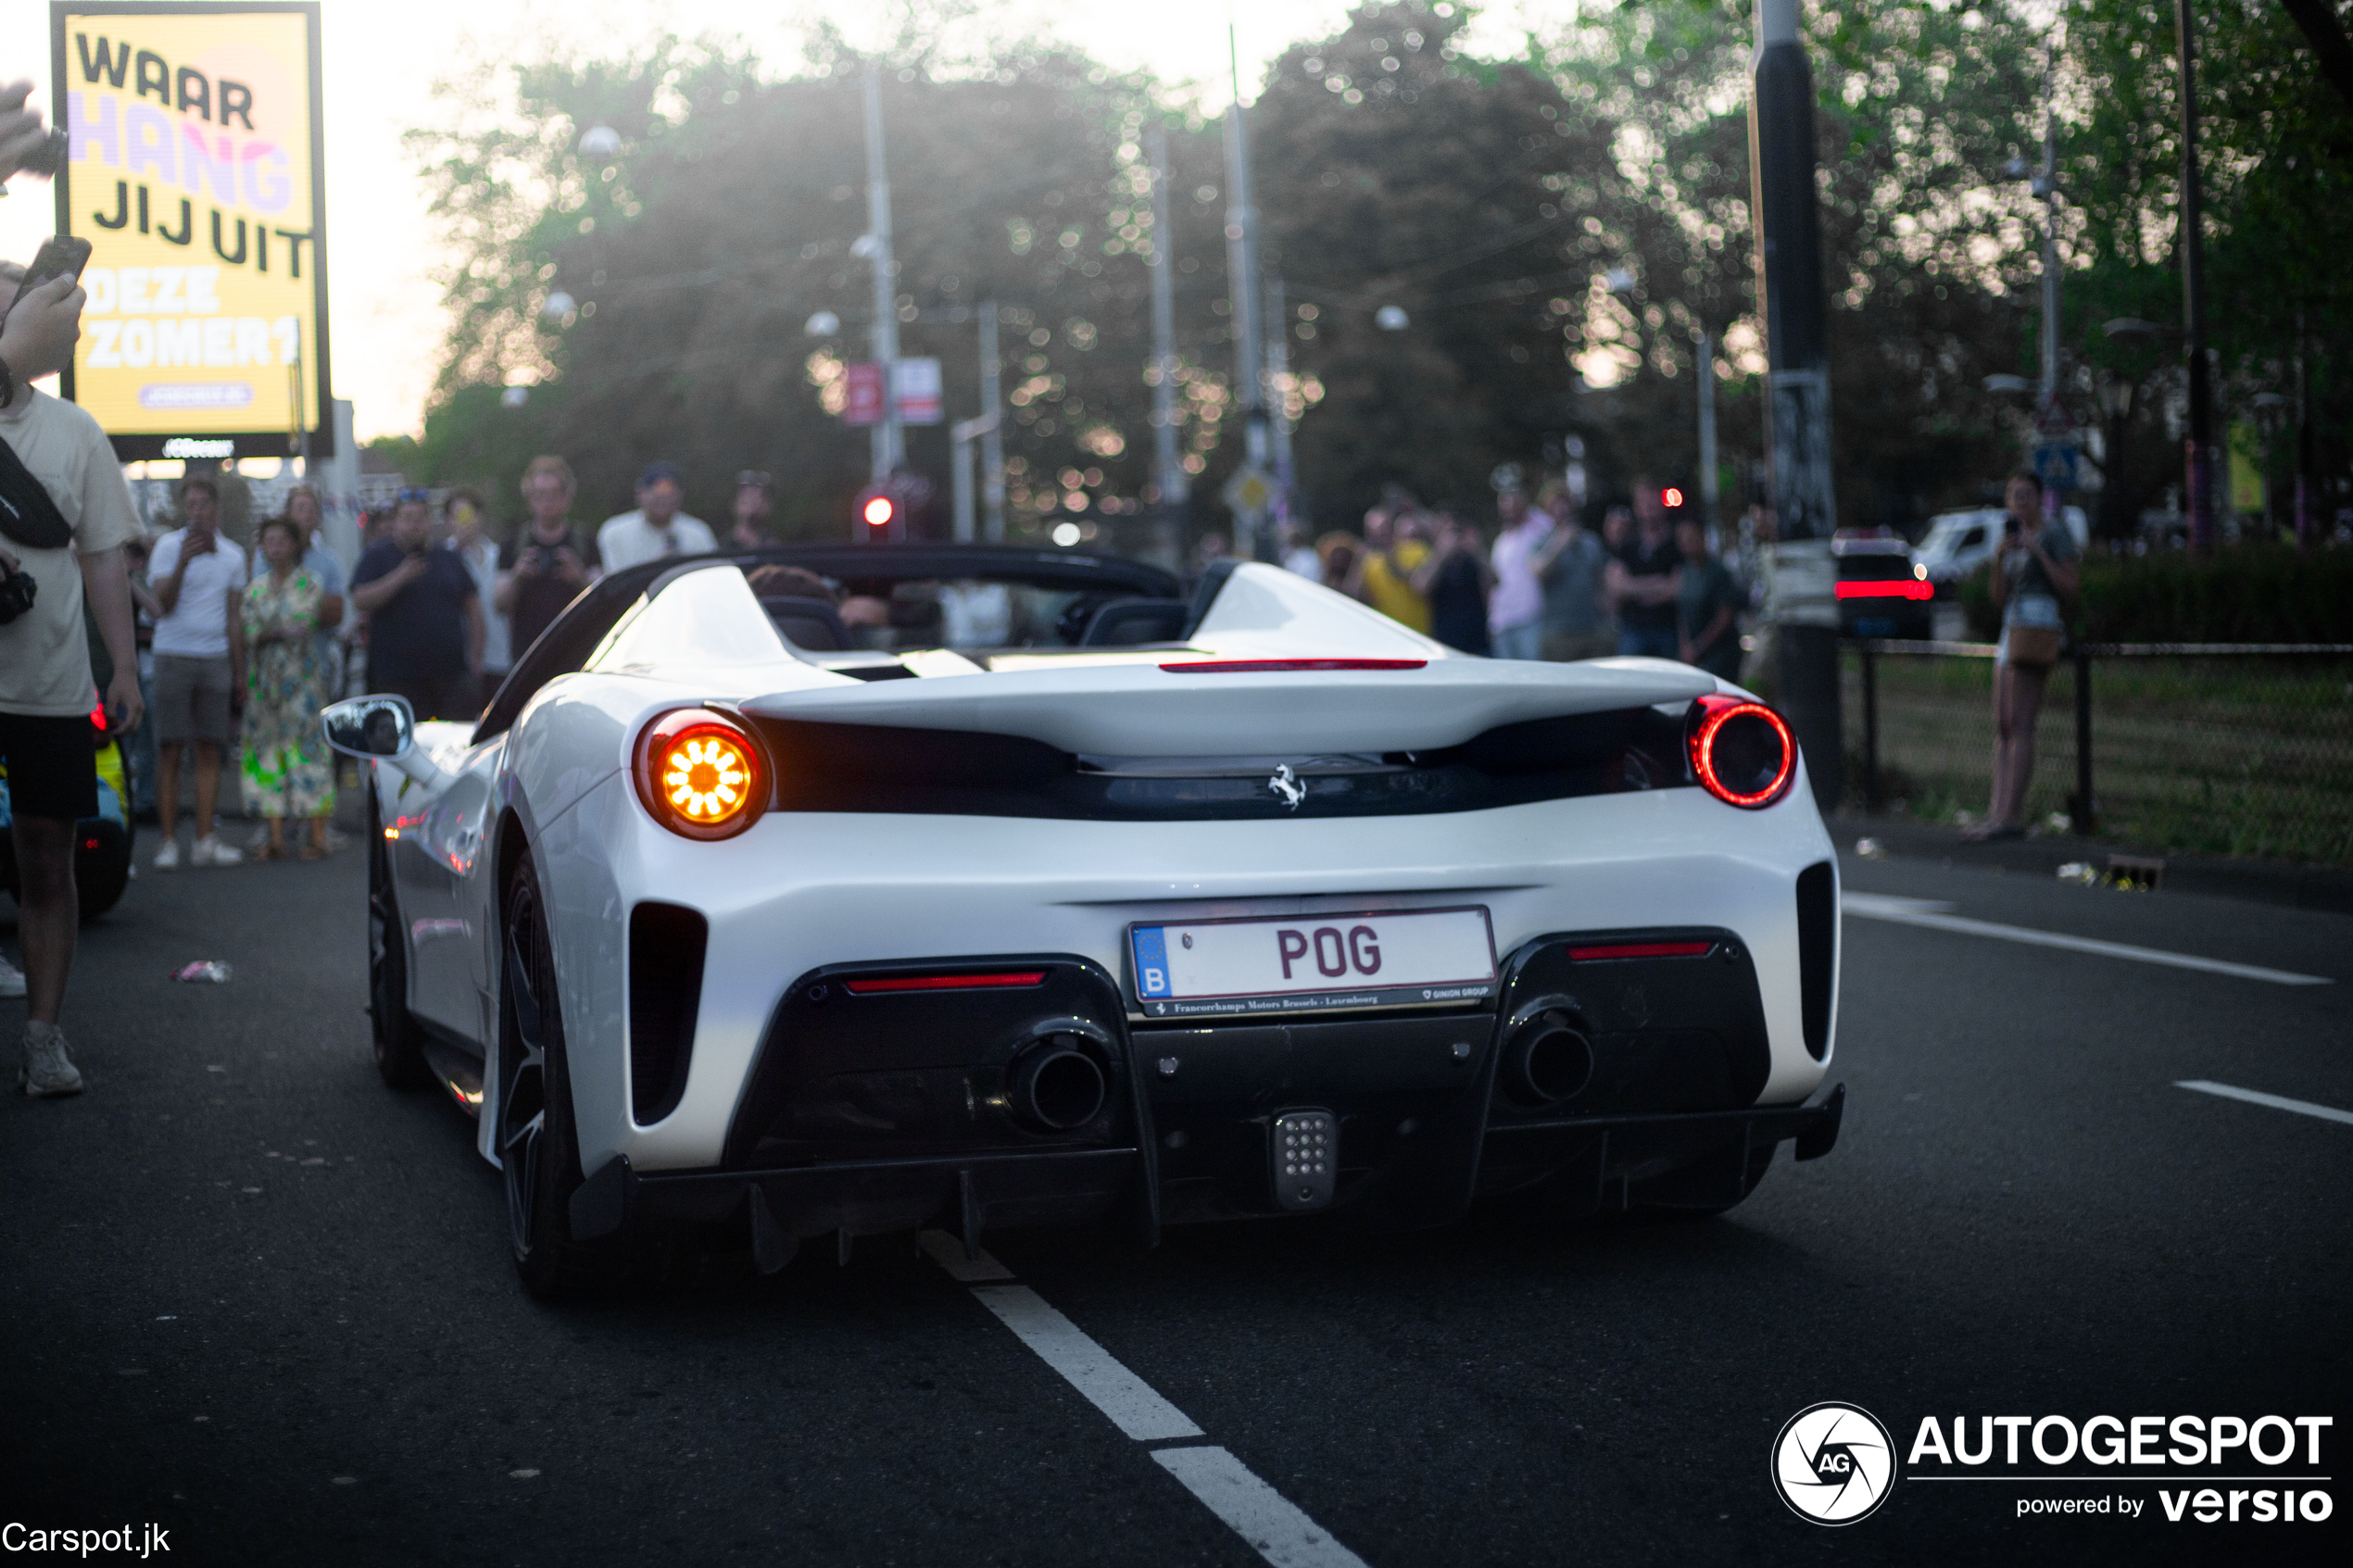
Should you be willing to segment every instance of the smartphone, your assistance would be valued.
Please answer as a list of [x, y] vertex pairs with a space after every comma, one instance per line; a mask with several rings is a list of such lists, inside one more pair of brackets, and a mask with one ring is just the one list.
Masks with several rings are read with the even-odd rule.
[[31, 289], [56, 277], [69, 276], [78, 280], [92, 255], [92, 243], [84, 238], [54, 235], [44, 242], [8, 305], [11, 312]]

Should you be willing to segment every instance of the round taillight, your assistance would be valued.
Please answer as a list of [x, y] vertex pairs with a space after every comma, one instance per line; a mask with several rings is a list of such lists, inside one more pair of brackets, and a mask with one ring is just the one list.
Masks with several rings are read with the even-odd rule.
[[663, 714], [648, 726], [641, 740], [637, 771], [638, 793], [650, 813], [674, 833], [697, 839], [723, 839], [747, 829], [769, 806], [772, 784], [764, 754], [757, 740], [736, 721], [710, 709], [687, 709]]
[[1759, 809], [1776, 802], [1788, 791], [1795, 771], [1798, 747], [1786, 720], [1763, 703], [1719, 695], [1704, 696], [1695, 701], [1688, 732], [1688, 749], [1693, 771], [1702, 785], [1719, 800], [1743, 809]]

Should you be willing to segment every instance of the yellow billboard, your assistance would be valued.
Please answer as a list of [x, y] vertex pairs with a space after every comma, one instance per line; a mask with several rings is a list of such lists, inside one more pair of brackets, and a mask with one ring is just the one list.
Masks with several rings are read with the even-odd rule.
[[52, 105], [72, 144], [56, 188], [58, 232], [91, 241], [82, 337], [63, 390], [107, 430], [121, 458], [330, 454], [333, 433], [326, 332], [326, 270], [317, 3], [78, 4], [54, 0]]

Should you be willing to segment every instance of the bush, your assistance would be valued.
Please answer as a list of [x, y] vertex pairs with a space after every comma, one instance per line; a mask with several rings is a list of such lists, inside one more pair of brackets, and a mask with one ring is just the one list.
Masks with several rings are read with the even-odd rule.
[[[2353, 550], [2323, 549], [2303, 556], [2286, 545], [2260, 544], [2221, 548], [2207, 558], [2174, 550], [2138, 556], [2095, 551], [2083, 564], [2082, 601], [2073, 621], [2075, 633], [2095, 642], [2297, 643], [2353, 643]], [[1973, 635], [1991, 642], [2000, 632], [1985, 572], [1961, 584], [1960, 600]]]

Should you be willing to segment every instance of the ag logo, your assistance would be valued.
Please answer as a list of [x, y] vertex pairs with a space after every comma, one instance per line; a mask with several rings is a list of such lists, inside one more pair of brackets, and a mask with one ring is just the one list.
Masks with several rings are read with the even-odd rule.
[[1814, 1523], [1835, 1526], [1853, 1523], [1873, 1512], [1884, 1499], [1896, 1475], [1893, 1442], [1886, 1429], [1866, 1411], [1845, 1404], [1827, 1401], [1801, 1411], [1786, 1424], [1776, 1439], [1772, 1455], [1773, 1479], [1781, 1498], [1796, 1512]]

